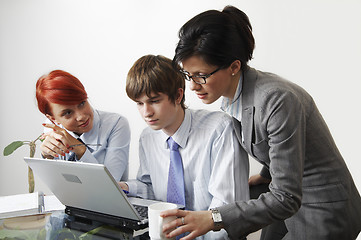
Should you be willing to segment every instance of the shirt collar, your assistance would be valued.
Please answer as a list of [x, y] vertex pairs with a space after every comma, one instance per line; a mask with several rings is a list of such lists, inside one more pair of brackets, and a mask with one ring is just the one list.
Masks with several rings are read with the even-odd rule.
[[[184, 119], [181, 125], [175, 133], [171, 136], [175, 142], [182, 148], [185, 148], [188, 138], [191, 126], [191, 113], [189, 109], [185, 109], [185, 114]], [[164, 133], [164, 139], [166, 148], [168, 148], [167, 140], [170, 136], [169, 136]]]
[[232, 101], [228, 98], [227, 97], [223, 97], [221, 105], [221, 110], [227, 112], [229, 111], [229, 109], [233, 103], [234, 103], [241, 97], [242, 91], [242, 85], [243, 79], [242, 75], [243, 75], [242, 73], [239, 79], [236, 91], [232, 100]]

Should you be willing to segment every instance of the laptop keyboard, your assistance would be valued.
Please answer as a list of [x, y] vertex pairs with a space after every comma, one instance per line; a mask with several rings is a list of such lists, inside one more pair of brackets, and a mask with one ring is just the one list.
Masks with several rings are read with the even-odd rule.
[[133, 205], [134, 207], [142, 218], [148, 218], [148, 208], [147, 206]]

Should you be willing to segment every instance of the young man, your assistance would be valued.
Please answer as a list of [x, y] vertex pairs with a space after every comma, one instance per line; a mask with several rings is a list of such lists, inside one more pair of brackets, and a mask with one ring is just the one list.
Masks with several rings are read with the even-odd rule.
[[[231, 117], [221, 112], [211, 112], [204, 110], [191, 110], [186, 108], [184, 102], [185, 83], [183, 74], [173, 68], [171, 60], [162, 56], [147, 55], [138, 59], [128, 73], [126, 88], [128, 96], [137, 103], [139, 113], [149, 126], [142, 132], [139, 142], [139, 150], [140, 166], [136, 180], [120, 183], [122, 188], [129, 191], [129, 195], [145, 198], [184, 204], [187, 210], [206, 210], [242, 199], [245, 200], [249, 198], [249, 190], [248, 183], [249, 167], [247, 157], [242, 155], [232, 123]], [[175, 174], [183, 173], [182, 179], [174, 182], [172, 172], [173, 165], [171, 160], [174, 155], [174, 147], [168, 148], [169, 141], [174, 141], [179, 146], [177, 154], [181, 159], [181, 164], [175, 167]], [[223, 230], [218, 232], [211, 232], [203, 236], [204, 239], [227, 239], [227, 233]], [[180, 189], [177, 194], [170, 188], [172, 184], [177, 185], [172, 188]], [[179, 191], [181, 196], [177, 199]]]

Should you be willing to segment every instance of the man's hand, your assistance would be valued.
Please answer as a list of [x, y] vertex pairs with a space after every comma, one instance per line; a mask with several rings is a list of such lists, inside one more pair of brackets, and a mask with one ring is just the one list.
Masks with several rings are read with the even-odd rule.
[[129, 191], [129, 189], [128, 185], [124, 182], [117, 182], [118, 184], [123, 190], [128, 191]]
[[[168, 223], [163, 226], [163, 232], [167, 238], [172, 238], [183, 233], [189, 232], [190, 234], [180, 239], [185, 240], [189, 240], [205, 234], [210, 231], [214, 228], [214, 223], [212, 217], [211, 211], [187, 211], [176, 209], [171, 209], [173, 210], [168, 210], [161, 213], [160, 216], [163, 217], [174, 216], [178, 217], [177, 219]], [[184, 223], [182, 223], [182, 217]]]
[[270, 179], [262, 177], [260, 174], [256, 174], [258, 175], [254, 175], [250, 177], [248, 182], [249, 184], [249, 186], [262, 184], [266, 183], [270, 183], [271, 181]]

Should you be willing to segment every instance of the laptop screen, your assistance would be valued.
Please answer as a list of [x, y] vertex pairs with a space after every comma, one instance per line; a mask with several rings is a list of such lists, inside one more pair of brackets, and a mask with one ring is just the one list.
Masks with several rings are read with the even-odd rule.
[[32, 168], [34, 172], [49, 188], [52, 192], [65, 206], [88, 210], [134, 220], [140, 220], [140, 216], [132, 206], [127, 197], [104, 165], [80, 162], [76, 162], [35, 158], [24, 158], [25, 162]]

